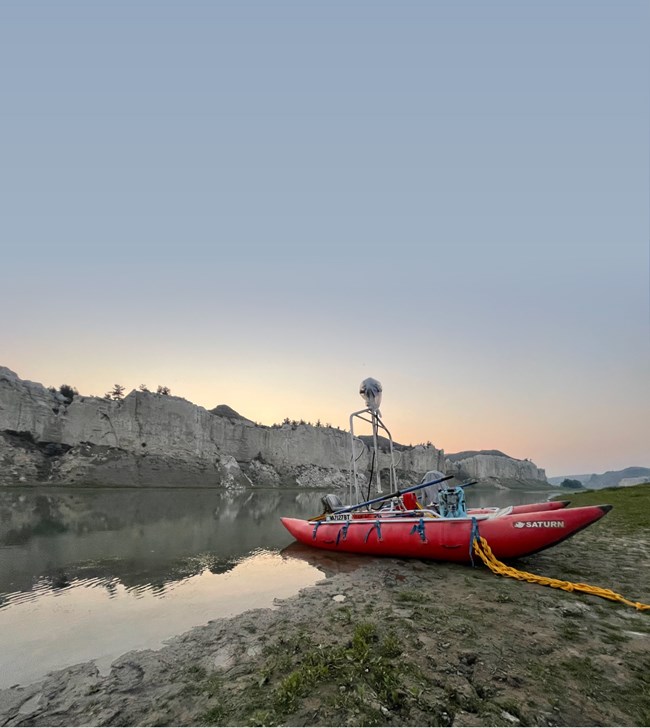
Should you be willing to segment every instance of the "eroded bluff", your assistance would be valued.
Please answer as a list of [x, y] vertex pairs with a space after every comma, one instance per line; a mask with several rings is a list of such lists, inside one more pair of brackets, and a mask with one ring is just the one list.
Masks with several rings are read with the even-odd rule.
[[[8, 368], [0, 368], [0, 484], [45, 482], [108, 485], [211, 485], [223, 487], [316, 487], [337, 488], [347, 486], [351, 467], [349, 434], [338, 429], [305, 425], [273, 427], [262, 426], [233, 415], [235, 411], [223, 406], [210, 411], [181, 398], [134, 390], [121, 401], [76, 396], [71, 402], [40, 384], [21, 379]], [[417, 482], [428, 469], [445, 469], [444, 453], [432, 445], [401, 449], [397, 458], [398, 476], [409, 482]], [[356, 454], [359, 471], [368, 471], [370, 463], [368, 447], [358, 442]], [[381, 454], [380, 468], [388, 467], [388, 456]]]

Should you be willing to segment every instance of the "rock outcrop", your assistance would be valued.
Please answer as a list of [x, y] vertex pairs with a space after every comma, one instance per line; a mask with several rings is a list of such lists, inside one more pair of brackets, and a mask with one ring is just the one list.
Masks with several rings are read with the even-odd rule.
[[539, 468], [531, 461], [512, 458], [497, 450], [490, 450], [486, 451], [468, 451], [447, 455], [445, 459], [445, 469], [448, 474], [452, 474], [461, 479], [471, 478], [483, 481], [518, 481], [523, 483], [532, 482], [546, 482], [546, 475], [544, 470]]
[[[304, 425], [260, 426], [242, 417], [230, 408], [222, 405], [211, 412], [182, 398], [134, 390], [120, 401], [78, 396], [71, 401], [37, 383], [22, 380], [11, 370], [0, 366], [0, 455], [3, 465], [0, 475], [0, 483], [35, 482], [134, 485], [213, 485], [233, 488], [255, 486], [337, 487], [347, 485], [351, 466], [348, 433], [332, 428]], [[443, 468], [444, 452], [432, 446], [403, 449], [397, 463], [400, 474], [411, 483], [428, 470]], [[370, 467], [368, 448], [359, 442], [357, 467], [362, 473]], [[388, 455], [381, 454], [379, 468], [388, 468]]]
[[624, 478], [617, 484], [621, 487], [627, 487], [637, 485], [645, 484], [650, 482], [650, 476], [641, 476], [637, 477]]

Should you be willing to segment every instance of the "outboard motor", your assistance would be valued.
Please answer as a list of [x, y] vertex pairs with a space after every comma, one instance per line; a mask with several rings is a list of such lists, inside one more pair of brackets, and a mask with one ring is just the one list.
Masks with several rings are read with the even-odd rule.
[[438, 501], [439, 512], [442, 517], [451, 518], [458, 518], [467, 517], [465, 500], [465, 496], [463, 488], [459, 487], [444, 487], [439, 490]]
[[344, 506], [340, 499], [337, 495], [333, 494], [329, 494], [322, 496], [321, 501], [324, 508], [324, 513], [332, 513], [344, 507]]

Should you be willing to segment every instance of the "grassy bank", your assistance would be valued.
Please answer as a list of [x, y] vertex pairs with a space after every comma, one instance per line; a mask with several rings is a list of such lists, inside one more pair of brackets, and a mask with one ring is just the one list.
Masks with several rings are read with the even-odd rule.
[[650, 483], [627, 487], [618, 487], [596, 490], [590, 490], [557, 496], [555, 500], [571, 499], [570, 507], [608, 504], [615, 506], [602, 523], [618, 534], [633, 534], [639, 531], [650, 530]]

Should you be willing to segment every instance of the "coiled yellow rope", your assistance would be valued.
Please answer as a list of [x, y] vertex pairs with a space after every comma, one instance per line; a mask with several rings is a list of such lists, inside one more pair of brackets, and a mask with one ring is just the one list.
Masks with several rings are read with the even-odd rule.
[[575, 583], [536, 575], [515, 569], [500, 562], [494, 555], [485, 538], [474, 539], [474, 550], [493, 573], [520, 580], [552, 587], [571, 592], [575, 591], [582, 592], [614, 601], [621, 602], [638, 610], [650, 610], [650, 605], [639, 602], [634, 602], [611, 590], [603, 588], [580, 583]]

